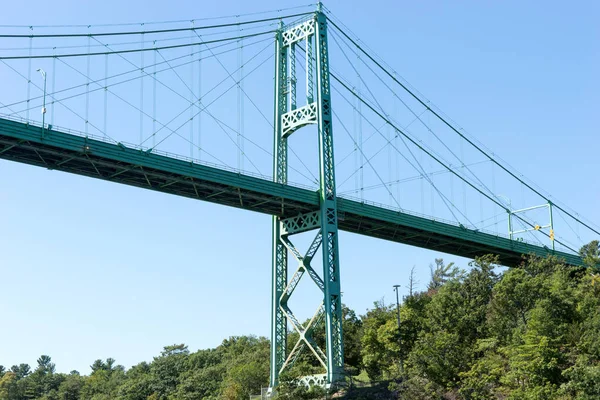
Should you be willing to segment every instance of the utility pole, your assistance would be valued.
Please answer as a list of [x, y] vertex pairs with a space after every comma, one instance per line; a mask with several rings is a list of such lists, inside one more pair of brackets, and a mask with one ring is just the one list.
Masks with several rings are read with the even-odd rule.
[[393, 287], [396, 293], [397, 313], [398, 332], [399, 348], [399, 372], [402, 376], [403, 370], [403, 365], [401, 353], [402, 346], [401, 331], [400, 332], [401, 324], [400, 314], [399, 295], [398, 290], [400, 286], [401, 285], [394, 285]]

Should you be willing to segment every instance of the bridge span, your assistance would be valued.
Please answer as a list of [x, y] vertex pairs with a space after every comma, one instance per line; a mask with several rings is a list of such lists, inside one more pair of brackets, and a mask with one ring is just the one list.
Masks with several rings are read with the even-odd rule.
[[[119, 143], [113, 143], [100, 137], [85, 136], [81, 133], [54, 128], [44, 129], [40, 126], [6, 118], [0, 118], [0, 158], [22, 163], [138, 187], [276, 216], [283, 218], [293, 218], [319, 209], [319, 197], [317, 192], [307, 188], [277, 183], [261, 177], [241, 173], [174, 155], [164, 154]], [[523, 261], [523, 255], [534, 254], [539, 256], [556, 255], [572, 265], [582, 265], [581, 257], [523, 241], [512, 240], [507, 237], [467, 227], [454, 223], [392, 209], [379, 205], [338, 197], [339, 228], [345, 231], [470, 258], [487, 254], [497, 254], [504, 266], [514, 267]]]

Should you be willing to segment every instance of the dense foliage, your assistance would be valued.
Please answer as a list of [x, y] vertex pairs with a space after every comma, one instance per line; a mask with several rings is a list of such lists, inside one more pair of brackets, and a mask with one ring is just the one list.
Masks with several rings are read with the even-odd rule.
[[[418, 292], [412, 288], [400, 307], [401, 327], [398, 331], [396, 306], [378, 302], [360, 318], [351, 310], [344, 308], [345, 355], [349, 382], [356, 386], [365, 381], [385, 383], [384, 392], [351, 398], [455, 399], [476, 400], [484, 399], [579, 400], [600, 399], [600, 276], [595, 268], [567, 267], [555, 258], [531, 258], [519, 267], [498, 272], [496, 258], [484, 257], [474, 261], [466, 271], [437, 259], [426, 291]], [[217, 348], [190, 353], [185, 344], [168, 346], [150, 363], [143, 362], [127, 370], [110, 358], [93, 362], [90, 376], [81, 376], [76, 370], [68, 374], [57, 373], [50, 357], [45, 355], [39, 358], [34, 369], [26, 364], [15, 365], [8, 369], [0, 365], [0, 400], [42, 399], [47, 400], [72, 400], [247, 399], [269, 383], [269, 343], [267, 339], [249, 336], [228, 338]], [[299, 389], [294, 380], [297, 376], [324, 372], [318, 362], [307, 351], [283, 377], [279, 398], [322, 398], [322, 391]], [[586, 263], [595, 267], [600, 261], [599, 242], [593, 242], [581, 249]], [[324, 347], [323, 326], [315, 328], [314, 342]], [[290, 333], [289, 347], [296, 343], [298, 335]], [[348, 396], [357, 396], [357, 392], [347, 388]]]

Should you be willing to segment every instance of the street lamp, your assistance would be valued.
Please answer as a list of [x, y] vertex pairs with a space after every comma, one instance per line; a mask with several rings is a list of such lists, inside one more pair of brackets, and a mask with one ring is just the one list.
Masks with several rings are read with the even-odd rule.
[[38, 70], [37, 68], [37, 72], [40, 72], [44, 80], [43, 99], [43, 106], [41, 111], [43, 120], [42, 121], [42, 137], [44, 137], [45, 129], [45, 125], [46, 105], [46, 82], [47, 80], [46, 73], [43, 69], [39, 68]]
[[[401, 285], [393, 285], [393, 287], [396, 293], [397, 313], [398, 333], [400, 352], [400, 354], [401, 354], [402, 343], [400, 331], [401, 323], [400, 316], [399, 299], [399, 295], [398, 291]], [[400, 355], [399, 358], [399, 369], [401, 375], [403, 370], [402, 356]]]
[[508, 197], [504, 195], [499, 194], [496, 196], [506, 200], [508, 207], [506, 210], [508, 214], [508, 229], [509, 237], [512, 241], [513, 237], [512, 218], [512, 206], [511, 199]]

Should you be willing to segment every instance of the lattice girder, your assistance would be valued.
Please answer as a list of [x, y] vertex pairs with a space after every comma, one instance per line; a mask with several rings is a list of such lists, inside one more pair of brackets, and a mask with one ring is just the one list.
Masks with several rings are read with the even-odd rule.
[[312, 103], [304, 106], [291, 111], [282, 115], [282, 122], [283, 136], [287, 137], [300, 128], [307, 125], [317, 123], [317, 118], [316, 103]]
[[327, 385], [327, 374], [314, 374], [316, 375], [312, 375], [301, 377], [299, 381], [302, 385], [309, 387], [317, 386], [322, 387], [328, 386]]
[[311, 19], [300, 24], [292, 27], [282, 32], [283, 42], [283, 46], [289, 46], [295, 43], [303, 40], [311, 35], [315, 33], [315, 27], [314, 20]]
[[[279, 371], [285, 362], [287, 349], [287, 317], [280, 306], [280, 299], [287, 284], [288, 255], [287, 249], [282, 240], [280, 231], [281, 227], [280, 219], [274, 216], [272, 222], [273, 251], [272, 260], [272, 287], [271, 310], [271, 337], [270, 372], [270, 388], [276, 387], [278, 381]], [[287, 97], [285, 93], [287, 77], [287, 50], [282, 45], [281, 25], [276, 37], [275, 44], [276, 64], [275, 83], [276, 87], [275, 94], [275, 113], [276, 117], [274, 123], [275, 138], [274, 143], [274, 181], [286, 185], [288, 172], [287, 159], [287, 140], [281, 136], [281, 115], [287, 111], [288, 107]]]

